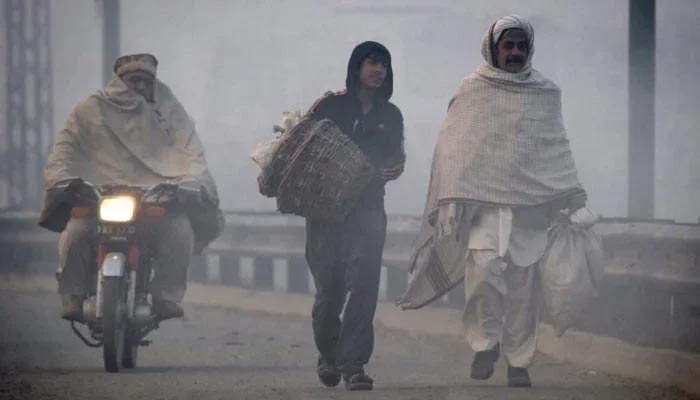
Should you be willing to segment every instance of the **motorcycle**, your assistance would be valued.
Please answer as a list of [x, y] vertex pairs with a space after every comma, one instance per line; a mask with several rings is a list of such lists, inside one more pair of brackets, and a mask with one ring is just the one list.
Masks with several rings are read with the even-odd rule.
[[83, 303], [83, 318], [80, 322], [87, 326], [90, 338], [86, 337], [76, 326], [75, 321], [71, 321], [71, 329], [88, 347], [103, 348], [104, 368], [109, 372], [118, 372], [120, 368], [136, 368], [139, 347], [151, 343], [144, 338], [159, 326], [159, 320], [152, 310], [149, 287], [152, 276], [152, 266], [153, 255], [144, 244], [146, 226], [160, 219], [164, 218], [178, 206], [178, 199], [199, 194], [199, 189], [192, 189], [171, 183], [163, 183], [150, 187], [119, 185], [106, 185], [96, 186], [81, 180], [72, 180], [63, 187], [57, 186], [54, 190], [71, 193], [71, 218], [97, 218], [97, 254], [96, 273], [91, 279], [94, 283], [94, 288]]

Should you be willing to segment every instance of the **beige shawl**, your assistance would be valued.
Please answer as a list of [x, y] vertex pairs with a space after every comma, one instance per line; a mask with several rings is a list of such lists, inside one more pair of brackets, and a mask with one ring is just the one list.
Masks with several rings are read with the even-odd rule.
[[104, 89], [90, 96], [76, 107], [69, 117], [63, 130], [59, 133], [45, 170], [45, 187], [51, 187], [58, 181], [78, 177], [95, 184], [149, 185], [169, 180], [195, 181], [202, 185], [213, 199], [218, 199], [216, 186], [208, 169], [202, 145], [194, 129], [194, 124], [182, 106], [167, 86], [156, 80], [155, 103], [149, 103], [140, 95], [130, 90], [120, 78], [116, 77]]
[[[463, 279], [470, 223], [479, 204], [516, 208], [543, 205], [565, 198], [582, 191], [564, 127], [561, 108], [561, 95], [559, 87], [531, 67], [531, 57], [534, 50], [534, 31], [529, 27], [531, 47], [525, 68], [519, 73], [507, 73], [493, 66], [493, 25], [484, 38], [482, 53], [488, 64], [479, 67], [462, 81], [450, 103], [447, 115], [440, 130], [434, 154], [431, 177], [424, 214], [423, 226], [411, 264], [412, 277], [407, 291], [398, 302], [405, 308], [418, 308], [446, 293]], [[442, 202], [455, 202], [465, 204], [465, 211], [458, 235], [437, 241], [434, 237], [433, 221]]]

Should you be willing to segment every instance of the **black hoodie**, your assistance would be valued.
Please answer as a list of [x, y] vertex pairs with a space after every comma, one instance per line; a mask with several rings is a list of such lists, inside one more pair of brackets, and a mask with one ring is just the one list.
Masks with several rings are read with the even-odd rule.
[[[329, 119], [335, 122], [346, 135], [350, 136], [377, 168], [393, 168], [405, 162], [405, 155], [403, 151], [403, 119], [400, 110], [389, 101], [393, 91], [393, 74], [390, 53], [382, 44], [369, 41], [359, 44], [353, 51], [348, 64], [345, 90], [334, 93], [328, 92], [314, 104], [309, 111], [310, 115], [318, 119]], [[360, 66], [364, 59], [373, 52], [379, 52], [387, 55], [389, 60], [386, 77], [381, 87], [377, 89], [374, 106], [367, 114], [363, 114], [360, 101], [355, 93], [358, 87], [359, 73]], [[369, 186], [363, 199], [373, 202], [382, 200], [384, 193], [384, 181], [376, 178]]]

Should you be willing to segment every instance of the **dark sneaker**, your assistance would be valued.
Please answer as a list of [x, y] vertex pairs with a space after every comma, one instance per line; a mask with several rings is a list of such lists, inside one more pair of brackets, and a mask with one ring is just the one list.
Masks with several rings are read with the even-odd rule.
[[498, 343], [493, 349], [476, 353], [471, 368], [471, 379], [485, 380], [489, 379], [494, 373], [494, 366], [500, 355]]
[[328, 361], [321, 356], [319, 356], [317, 367], [317, 371], [318, 377], [322, 384], [328, 387], [333, 387], [337, 386], [340, 382], [342, 376], [340, 370], [336, 367], [334, 363]]
[[182, 308], [176, 303], [171, 301], [159, 300], [155, 300], [153, 304], [153, 311], [156, 316], [159, 320], [165, 320], [175, 318], [180, 318], [184, 316], [184, 312]]
[[65, 295], [62, 299], [62, 312], [61, 317], [66, 320], [82, 322], [83, 318], [83, 301], [82, 297], [78, 296], [69, 295]]
[[508, 387], [531, 387], [532, 385], [530, 377], [527, 368], [520, 368], [508, 366]]
[[346, 390], [350, 391], [369, 390], [373, 390], [373, 380], [362, 370], [346, 373], [343, 374], [345, 385]]

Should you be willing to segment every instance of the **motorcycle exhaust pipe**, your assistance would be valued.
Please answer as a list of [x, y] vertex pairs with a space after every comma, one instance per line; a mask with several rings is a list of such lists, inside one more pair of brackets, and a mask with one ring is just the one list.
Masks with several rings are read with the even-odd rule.
[[83, 302], [83, 319], [86, 321], [95, 321], [97, 318], [97, 300], [96, 296], [92, 296]]

